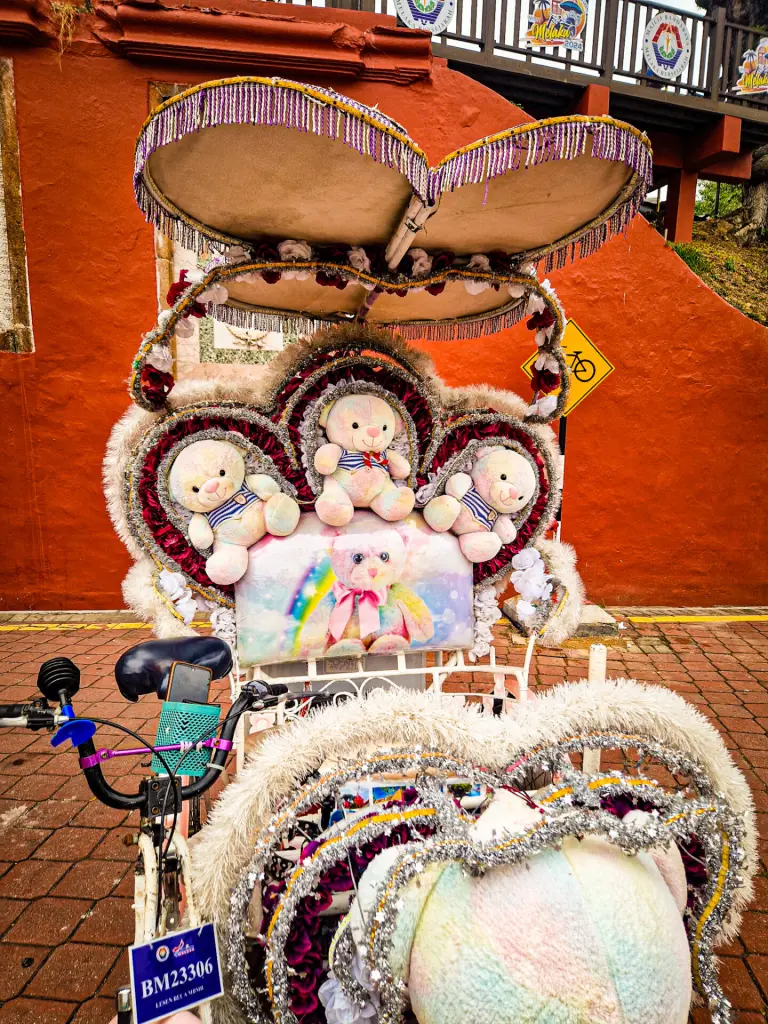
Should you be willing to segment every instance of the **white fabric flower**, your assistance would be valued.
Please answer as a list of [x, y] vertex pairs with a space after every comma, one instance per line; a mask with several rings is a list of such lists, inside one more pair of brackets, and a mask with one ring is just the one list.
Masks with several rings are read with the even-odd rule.
[[175, 609], [182, 617], [185, 624], [188, 625], [192, 622], [196, 611], [196, 602], [190, 590], [181, 600], [174, 602]]
[[312, 256], [312, 250], [310, 246], [306, 241], [289, 239], [278, 244], [277, 249], [280, 256], [281, 260], [309, 260]]
[[413, 261], [412, 274], [415, 276], [424, 276], [430, 273], [432, 269], [432, 257], [427, 254], [426, 251], [420, 248], [410, 249], [408, 255], [410, 255]]
[[487, 273], [490, 272], [490, 262], [487, 256], [480, 254], [474, 254], [467, 265], [466, 269], [471, 270], [476, 270]]
[[560, 368], [558, 362], [552, 354], [548, 352], [541, 352], [534, 364], [536, 370], [545, 370], [554, 373], [560, 373]]
[[513, 283], [507, 286], [509, 294], [513, 298], [522, 298], [526, 291], [525, 286], [518, 284]]
[[288, 280], [292, 279], [301, 280], [307, 280], [313, 276], [311, 272], [307, 270], [288, 271], [284, 270], [282, 272], [282, 278]]
[[170, 309], [164, 309], [158, 316], [158, 323], [160, 327], [164, 328], [168, 323], [170, 319], [172, 314]]
[[172, 368], [173, 360], [170, 350], [167, 346], [155, 344], [150, 350], [147, 357], [146, 362], [150, 365], [162, 372], [170, 372]]
[[478, 281], [464, 280], [464, 286], [468, 293], [474, 295], [479, 294], [490, 288], [491, 286], [488, 282]]
[[529, 297], [526, 309], [526, 315], [531, 315], [538, 312], [542, 312], [544, 309], [546, 304], [542, 296], [534, 292]]
[[516, 609], [516, 613], [519, 619], [523, 621], [534, 617], [536, 613], [536, 608], [526, 600], [521, 599], [517, 601]]
[[524, 264], [517, 268], [519, 274], [527, 276], [536, 276], [536, 268], [534, 264], [530, 262]]
[[195, 334], [195, 329], [193, 320], [191, 317], [179, 320], [175, 327], [176, 336], [181, 339], [186, 339], [191, 337]]
[[200, 268], [187, 269], [186, 278], [186, 285], [188, 286], [200, 284], [204, 279], [206, 275], [205, 271]]
[[538, 401], [529, 406], [526, 411], [526, 415], [531, 416], [537, 415], [546, 418], [551, 416], [555, 411], [557, 404], [557, 397], [552, 395], [547, 395], [538, 399]]
[[369, 258], [362, 247], [356, 246], [347, 251], [347, 255], [350, 265], [356, 270], [367, 273], [371, 271], [371, 263]]
[[511, 563], [514, 569], [525, 571], [538, 563], [543, 561], [540, 553], [534, 548], [528, 547], [523, 549], [513, 556]]

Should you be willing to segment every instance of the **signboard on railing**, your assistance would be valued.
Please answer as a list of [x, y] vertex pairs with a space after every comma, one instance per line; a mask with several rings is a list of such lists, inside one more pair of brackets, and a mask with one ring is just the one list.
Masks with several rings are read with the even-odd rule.
[[586, 24], [588, 0], [533, 0], [533, 11], [528, 17], [528, 29], [521, 44], [530, 47], [560, 47], [577, 52], [583, 49], [582, 33]]
[[650, 71], [657, 77], [671, 81], [681, 76], [687, 68], [691, 52], [691, 39], [686, 23], [682, 17], [667, 11], [663, 11], [650, 20], [645, 30], [643, 42], [643, 56]]
[[741, 76], [736, 83], [735, 90], [738, 95], [745, 95], [764, 94], [768, 93], [768, 36], [760, 39], [756, 49], [751, 49], [744, 52], [739, 70]]
[[395, 0], [395, 6], [399, 19], [409, 28], [429, 31], [434, 35], [438, 35], [444, 32], [454, 16], [455, 0]]

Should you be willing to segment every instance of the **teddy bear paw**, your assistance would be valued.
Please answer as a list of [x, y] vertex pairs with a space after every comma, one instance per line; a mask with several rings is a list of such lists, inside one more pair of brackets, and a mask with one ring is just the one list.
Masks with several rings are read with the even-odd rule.
[[206, 563], [206, 573], [212, 582], [219, 585], [229, 585], [238, 582], [245, 573], [248, 566], [248, 552], [247, 548], [234, 545], [227, 545], [226, 547], [215, 552], [209, 557]]
[[458, 539], [462, 552], [469, 561], [475, 563], [486, 561], [495, 557], [498, 553], [502, 544], [501, 539], [497, 534], [484, 532], [463, 535]]
[[298, 523], [300, 515], [300, 508], [294, 499], [287, 495], [280, 493], [269, 498], [265, 505], [264, 512], [266, 529], [271, 535], [281, 537], [293, 533]]
[[315, 506], [315, 512], [319, 519], [327, 525], [337, 527], [345, 526], [352, 520], [354, 513], [354, 507], [350, 501], [343, 503], [325, 495], [321, 495], [317, 500]]
[[423, 515], [426, 522], [433, 531], [440, 533], [448, 531], [453, 525], [461, 510], [461, 503], [453, 497], [446, 494], [431, 499], [423, 509]]
[[392, 522], [401, 520], [408, 516], [413, 509], [415, 502], [415, 495], [412, 489], [405, 487], [401, 488], [391, 487], [376, 497], [370, 504], [370, 508], [386, 521]]

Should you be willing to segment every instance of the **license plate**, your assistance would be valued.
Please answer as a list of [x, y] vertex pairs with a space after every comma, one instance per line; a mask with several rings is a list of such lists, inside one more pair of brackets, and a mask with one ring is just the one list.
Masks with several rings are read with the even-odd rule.
[[151, 942], [130, 947], [130, 968], [134, 1018], [135, 1024], [151, 1024], [176, 1012], [194, 1007], [223, 995], [223, 985], [215, 929], [210, 922], [199, 927], [176, 932]]

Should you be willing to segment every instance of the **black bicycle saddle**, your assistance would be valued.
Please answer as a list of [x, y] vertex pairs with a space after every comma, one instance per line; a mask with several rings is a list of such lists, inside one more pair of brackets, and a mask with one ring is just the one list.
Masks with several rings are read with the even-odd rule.
[[194, 636], [142, 642], [124, 652], [115, 665], [115, 676], [120, 693], [129, 701], [136, 702], [141, 695], [154, 692], [160, 699], [164, 699], [171, 667], [174, 662], [184, 662], [212, 669], [213, 680], [222, 678], [230, 672], [233, 663], [231, 650], [227, 643], [215, 637]]

